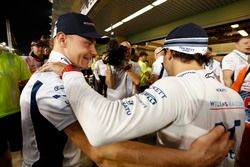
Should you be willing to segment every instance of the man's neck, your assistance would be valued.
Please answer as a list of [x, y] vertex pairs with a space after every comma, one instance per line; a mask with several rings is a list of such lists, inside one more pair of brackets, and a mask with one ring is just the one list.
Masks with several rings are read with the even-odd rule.
[[173, 74], [171, 75], [175, 76], [180, 73], [185, 72], [183, 71], [196, 70], [200, 70], [205, 69], [195, 61], [192, 61], [188, 63], [184, 63], [180, 61], [176, 61], [174, 62], [175, 64], [173, 66]]

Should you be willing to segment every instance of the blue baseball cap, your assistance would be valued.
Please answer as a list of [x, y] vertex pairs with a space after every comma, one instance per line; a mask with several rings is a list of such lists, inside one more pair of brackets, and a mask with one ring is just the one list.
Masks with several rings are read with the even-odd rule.
[[55, 26], [55, 36], [58, 32], [62, 32], [66, 34], [67, 35], [78, 35], [82, 37], [96, 39], [96, 43], [101, 44], [105, 44], [109, 42], [110, 38], [107, 36], [102, 35], [96, 32], [95, 25], [90, 19], [88, 16], [78, 13], [72, 12], [71, 13], [67, 13], [60, 16], [59, 16]]

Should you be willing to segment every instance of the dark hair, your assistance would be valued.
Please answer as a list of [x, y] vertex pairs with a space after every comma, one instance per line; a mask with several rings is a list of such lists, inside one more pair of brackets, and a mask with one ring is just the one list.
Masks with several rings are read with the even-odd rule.
[[145, 52], [143, 51], [141, 51], [139, 55], [139, 57], [143, 56], [147, 56], [149, 55]]
[[110, 39], [110, 40], [107, 44], [107, 52], [109, 52], [113, 50], [117, 50], [119, 48], [119, 44], [117, 40], [115, 39]]
[[203, 65], [205, 62], [206, 66], [209, 62], [211, 58], [212, 57], [208, 57], [207, 54], [203, 55], [199, 53], [193, 54], [188, 54], [175, 51], [171, 50], [170, 49], [172, 56], [173, 54], [173, 57], [181, 59], [179, 60], [185, 63], [187, 63], [194, 60], [200, 65]]
[[233, 41], [236, 43], [238, 43], [240, 40], [245, 39], [250, 39], [250, 36], [241, 36]]
[[108, 44], [107, 47], [107, 58], [104, 62], [103, 60], [104, 64], [105, 64], [109, 63], [110, 65], [119, 66], [123, 64], [124, 64], [125, 55], [127, 52], [128, 48], [124, 46], [120, 45], [119, 44], [117, 40], [115, 39], [111, 39]]

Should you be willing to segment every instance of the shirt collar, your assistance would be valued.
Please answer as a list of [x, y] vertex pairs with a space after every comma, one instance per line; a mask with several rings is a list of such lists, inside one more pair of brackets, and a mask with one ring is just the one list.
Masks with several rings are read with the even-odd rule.
[[48, 62], [60, 62], [66, 64], [72, 64], [68, 58], [61, 53], [56, 51], [52, 50], [50, 54], [50, 56]]

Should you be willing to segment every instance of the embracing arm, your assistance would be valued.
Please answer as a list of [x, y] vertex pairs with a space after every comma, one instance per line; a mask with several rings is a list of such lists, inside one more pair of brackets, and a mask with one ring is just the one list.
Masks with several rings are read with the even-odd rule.
[[229, 140], [229, 134], [224, 132], [224, 128], [221, 126], [214, 128], [210, 133], [203, 136], [194, 141], [192, 145], [190, 150], [184, 151], [149, 145], [137, 142], [129, 141], [106, 145], [99, 147], [95, 147], [91, 146], [86, 137], [79, 124], [78, 123], [74, 123], [68, 127], [64, 130], [74, 143], [75, 143], [94, 161], [100, 166], [105, 167], [113, 167], [117, 166], [122, 167], [163, 167], [167, 166], [190, 167], [203, 167], [215, 165], [220, 163], [225, 157], [229, 150], [233, 146], [233, 141]]
[[[164, 127], [176, 118], [176, 113], [172, 102], [175, 98], [169, 98], [158, 88], [154, 86], [146, 92], [125, 99], [113, 101], [107, 99], [100, 95], [89, 86], [84, 79], [83, 75], [79, 72], [66, 72], [63, 76], [65, 91], [75, 114], [78, 120], [85, 132], [91, 144], [95, 146], [100, 146], [102, 145], [130, 139], [150, 133], [154, 132]], [[172, 105], [172, 112], [166, 112], [166, 109]], [[151, 120], [157, 120], [156, 124]]]

